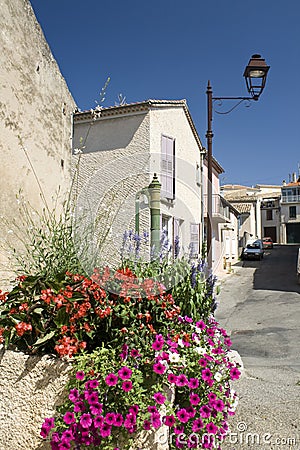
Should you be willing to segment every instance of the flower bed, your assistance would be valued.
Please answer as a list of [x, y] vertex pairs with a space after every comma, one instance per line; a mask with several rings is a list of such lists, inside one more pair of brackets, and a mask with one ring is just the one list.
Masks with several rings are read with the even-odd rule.
[[58, 274], [50, 279], [42, 276], [21, 276], [12, 292], [1, 295], [0, 340], [8, 347], [32, 354], [55, 354], [61, 358], [72, 358], [73, 369], [69, 378], [67, 399], [57, 408], [56, 415], [45, 418], [41, 430], [42, 438], [51, 440], [52, 450], [84, 449], [123, 450], [138, 447], [142, 439], [151, 439], [151, 448], [209, 448], [218, 448], [227, 433], [229, 416], [234, 414], [237, 399], [229, 383], [240, 375], [237, 365], [229, 360], [230, 340], [225, 330], [220, 327], [211, 314], [215, 310], [214, 278], [206, 274], [204, 262], [190, 265], [184, 259], [164, 266], [156, 263], [145, 266], [123, 264], [118, 270], [96, 269], [91, 277], [69, 272]]

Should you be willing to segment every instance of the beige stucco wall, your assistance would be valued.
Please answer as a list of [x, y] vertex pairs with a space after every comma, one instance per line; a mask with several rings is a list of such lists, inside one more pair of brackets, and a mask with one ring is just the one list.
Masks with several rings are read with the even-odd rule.
[[150, 152], [151, 150], [151, 171], [160, 174], [161, 150], [161, 143], [162, 135], [175, 139], [175, 198], [173, 202], [161, 201], [161, 213], [167, 216], [174, 217], [181, 220], [180, 233], [180, 244], [188, 253], [188, 247], [190, 243], [190, 223], [199, 224], [201, 221], [201, 188], [197, 182], [197, 164], [200, 168], [200, 150], [184, 111], [183, 107], [168, 107], [162, 108], [151, 109], [150, 131], [151, 137]]
[[55, 412], [55, 406], [61, 404], [66, 394], [65, 387], [68, 380], [68, 374], [72, 365], [49, 356], [37, 357], [30, 356], [17, 352], [7, 351], [3, 354], [1, 349], [0, 360], [0, 450], [49, 450], [50, 446], [39, 436], [41, 425], [46, 417], [52, 417]]
[[[0, 197], [1, 237], [5, 239], [11, 219], [18, 216], [18, 206], [16, 196], [21, 188], [25, 199], [29, 201], [34, 208], [42, 209], [40, 186], [50, 207], [53, 199], [60, 188], [62, 198], [68, 189], [70, 180], [71, 140], [71, 113], [76, 105], [46, 41], [28, 0], [0, 0], [0, 146], [1, 162], [0, 167], [1, 189]], [[0, 263], [0, 280], [4, 281], [6, 260], [5, 254], [1, 250]], [[27, 150], [27, 157], [22, 146]], [[35, 171], [38, 181], [35, 177], [33, 171]]]
[[[105, 242], [99, 255], [101, 259], [97, 265], [103, 264], [116, 265], [120, 264], [120, 252], [124, 231], [135, 230], [135, 196], [138, 191], [149, 185], [151, 176], [149, 172], [150, 157], [149, 152], [149, 114], [145, 113], [111, 118], [102, 117], [94, 122], [78, 123], [74, 120], [74, 131], [73, 148], [79, 148], [84, 147], [80, 157], [74, 157], [75, 186], [74, 187], [76, 207], [76, 220], [79, 225], [79, 232], [83, 237], [91, 224], [97, 224], [95, 234], [100, 230], [105, 237]], [[149, 210], [145, 209], [140, 211], [140, 233], [149, 229]], [[109, 234], [105, 234], [109, 229]]]

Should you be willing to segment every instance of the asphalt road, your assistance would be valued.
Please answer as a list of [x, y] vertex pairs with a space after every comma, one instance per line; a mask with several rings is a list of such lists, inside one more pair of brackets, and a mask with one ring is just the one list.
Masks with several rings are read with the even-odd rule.
[[[231, 421], [231, 433], [221, 449], [285, 449], [300, 450], [300, 444], [300, 286], [297, 282], [296, 263], [299, 246], [276, 246], [271, 250], [266, 251], [262, 261], [245, 261], [234, 266], [234, 273], [227, 276], [221, 281], [221, 291], [218, 297], [219, 306], [216, 312], [216, 319], [230, 332], [234, 350], [238, 351], [244, 364], [244, 375], [234, 386], [240, 396], [240, 403], [236, 415]], [[265, 435], [271, 436], [268, 440]]]

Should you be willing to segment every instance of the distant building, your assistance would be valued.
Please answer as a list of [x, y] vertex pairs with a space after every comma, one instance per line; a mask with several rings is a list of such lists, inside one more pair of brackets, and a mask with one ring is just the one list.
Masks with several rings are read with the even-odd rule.
[[300, 177], [297, 177], [295, 172], [292, 177], [292, 181], [288, 183], [284, 182], [281, 188], [281, 234], [283, 243], [292, 244], [300, 244]]

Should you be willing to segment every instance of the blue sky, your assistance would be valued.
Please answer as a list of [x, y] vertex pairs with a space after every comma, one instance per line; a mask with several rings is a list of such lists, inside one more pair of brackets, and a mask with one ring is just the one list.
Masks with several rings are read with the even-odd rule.
[[88, 109], [95, 106], [107, 77], [111, 78], [106, 94], [105, 106], [114, 105], [118, 100], [118, 95], [122, 93], [128, 103], [151, 99], [180, 99], [185, 98], [202, 142], [206, 146], [205, 132], [207, 127], [206, 106], [206, 89], [208, 78], [211, 82], [214, 96], [247, 96], [243, 72], [252, 54], [259, 53], [271, 67], [264, 92], [258, 102], [252, 102], [249, 108], [240, 106], [228, 115], [213, 114], [213, 154], [226, 171], [220, 178], [222, 184], [235, 183], [250, 185], [261, 184], [281, 184], [283, 179], [289, 180], [289, 173], [297, 172], [300, 161], [300, 78], [300, 0], [253, 0], [249, 2], [238, 0], [152, 0], [148, 2], [137, 0], [30, 0], [48, 42], [79, 108]]

